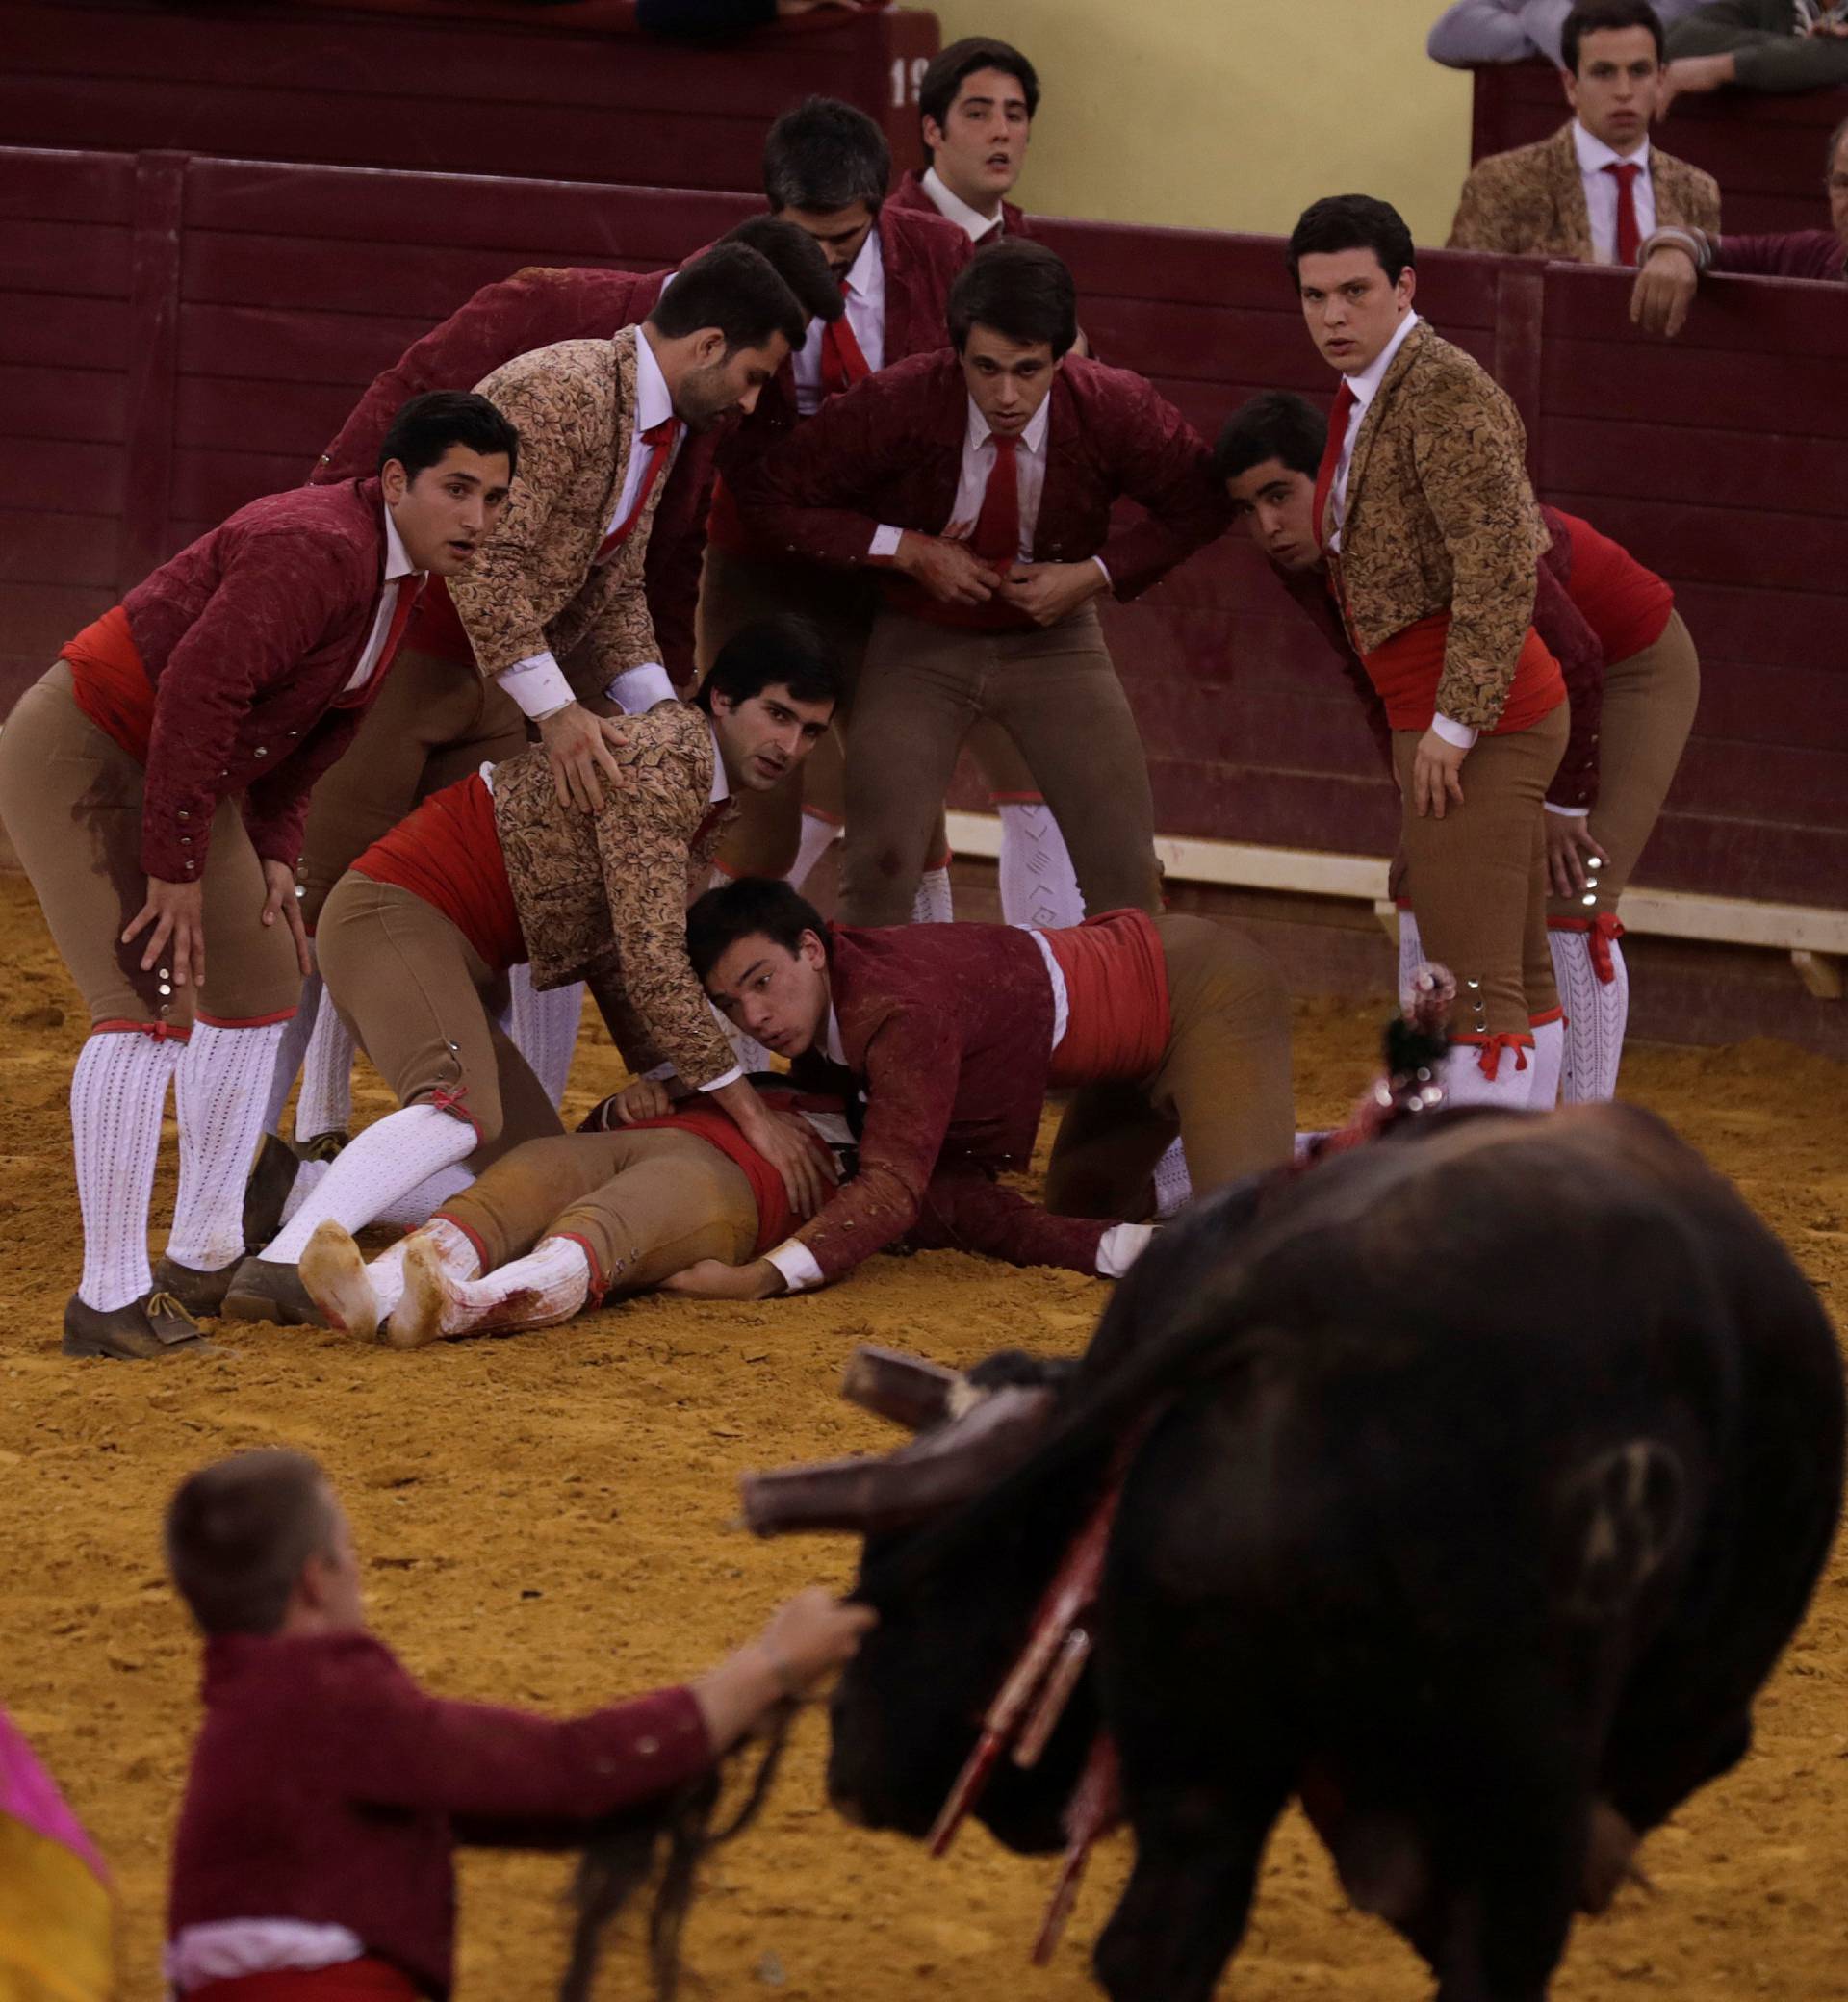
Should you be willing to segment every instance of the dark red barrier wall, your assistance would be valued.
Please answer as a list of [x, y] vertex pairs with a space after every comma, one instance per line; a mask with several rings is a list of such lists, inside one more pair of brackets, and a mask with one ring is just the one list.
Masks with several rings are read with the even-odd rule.
[[[529, 261], [665, 265], [730, 224], [746, 197], [153, 157], [0, 152], [0, 441], [12, 476], [0, 489], [0, 663], [10, 695], [154, 561], [248, 497], [301, 477], [369, 375], [477, 285]], [[1524, 410], [1541, 490], [1610, 529], [1673, 580], [1704, 654], [1707, 685], [1696, 736], [1644, 872], [1653, 886], [1837, 906], [1848, 884], [1848, 567], [1837, 559], [1848, 498], [1837, 473], [1848, 438], [1848, 290], [1760, 281], [1714, 281], [1679, 344], [1645, 343], [1629, 328], [1622, 274], [1433, 253], [1422, 259], [1420, 302], [1439, 326], [1493, 368]], [[1237, 536], [1199, 555], [1148, 600], [1109, 614], [1113, 642], [1149, 747], [1164, 831], [1335, 850], [1385, 852], [1397, 810], [1326, 651]], [[1324, 392], [1272, 241], [1056, 221], [1045, 232], [1077, 271], [1087, 327], [1106, 356], [1144, 370], [1209, 432], [1243, 396], [1270, 384]]]
[[632, 186], [747, 189], [758, 186], [762, 134], [774, 116], [811, 91], [846, 98], [884, 123], [899, 166], [922, 165], [915, 95], [923, 65], [939, 45], [936, 16], [914, 10], [799, 17], [727, 44], [723, 53], [581, 26], [584, 15], [620, 15], [618, 7], [357, 11], [261, 0], [182, 7], [152, 0], [0, 0], [0, 144], [191, 152], [303, 162], [605, 181]]
[[[1848, 89], [1786, 95], [1764, 95], [1732, 90], [1681, 98], [1655, 135], [1655, 143], [1714, 175], [1722, 191], [1724, 225], [1732, 233], [1758, 233], [1828, 227], [1828, 206], [1823, 191], [1828, 135], [1848, 116]], [[1569, 118], [1558, 72], [1544, 62], [1482, 66], [1475, 71], [1472, 160], [1546, 138]]]

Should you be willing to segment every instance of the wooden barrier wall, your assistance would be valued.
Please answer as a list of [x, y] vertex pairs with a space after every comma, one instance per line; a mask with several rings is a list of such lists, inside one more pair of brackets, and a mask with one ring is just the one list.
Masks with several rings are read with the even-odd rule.
[[[750, 206], [748, 197], [147, 156], [0, 150], [0, 443], [13, 475], [0, 489], [0, 703], [39, 672], [64, 639], [164, 556], [249, 497], [300, 478], [368, 377], [476, 286], [529, 261], [662, 267], [726, 227]], [[1773, 281], [1712, 281], [1678, 344], [1646, 343], [1629, 325], [1622, 274], [1431, 252], [1421, 258], [1421, 307], [1495, 372], [1523, 410], [1540, 491], [1610, 530], [1672, 580], [1704, 654], [1705, 690], [1696, 733], [1642, 875], [1653, 886], [1839, 907], [1848, 882], [1848, 569], [1836, 557], [1848, 498], [1837, 474], [1848, 436], [1848, 291]], [[1163, 831], [1346, 852], [1388, 852], [1397, 809], [1333, 662], [1241, 535], [1196, 556], [1149, 598], [1107, 614], [1113, 646], [1142, 723]], [[1325, 398], [1326, 377], [1301, 325], [1274, 241], [1054, 221], [1043, 232], [1075, 268], [1087, 328], [1107, 358], [1143, 370], [1210, 435], [1243, 396], [1276, 385]]]
[[[1830, 220], [1824, 187], [1828, 137], [1848, 115], [1848, 89], [1770, 95], [1731, 90], [1681, 98], [1653, 137], [1653, 142], [1712, 174], [1721, 187], [1725, 229], [1743, 234], [1827, 228]], [[1482, 66], [1475, 70], [1472, 160], [1551, 136], [1571, 115], [1564, 101], [1559, 72], [1547, 63], [1535, 62]]]

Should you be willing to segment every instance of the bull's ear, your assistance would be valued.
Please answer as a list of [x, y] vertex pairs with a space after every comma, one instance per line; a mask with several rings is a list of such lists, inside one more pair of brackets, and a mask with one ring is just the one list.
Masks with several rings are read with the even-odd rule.
[[1627, 1610], [1649, 1579], [1670, 1556], [1685, 1532], [1687, 1474], [1679, 1455], [1662, 1441], [1641, 1437], [1596, 1454], [1568, 1476], [1560, 1492], [1554, 1565], [1560, 1602], [1568, 1611], [1586, 1619], [1613, 1619]]
[[915, 1433], [955, 1415], [966, 1398], [968, 1381], [960, 1372], [888, 1348], [864, 1344], [856, 1349], [846, 1368], [841, 1384], [842, 1398]]

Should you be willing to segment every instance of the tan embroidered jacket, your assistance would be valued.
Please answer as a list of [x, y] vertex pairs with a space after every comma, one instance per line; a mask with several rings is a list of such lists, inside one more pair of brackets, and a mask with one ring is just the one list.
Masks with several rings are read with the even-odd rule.
[[[1550, 139], [1479, 160], [1466, 179], [1447, 247], [1453, 249], [1537, 256], [1588, 263], [1596, 262], [1580, 170], [1569, 122]], [[1651, 145], [1649, 163], [1658, 227], [1682, 226], [1716, 232], [1720, 229], [1720, 192], [1714, 177]]]
[[483, 675], [494, 675], [550, 649], [580, 697], [598, 696], [615, 674], [660, 657], [644, 589], [644, 563], [653, 522], [667, 481], [657, 479], [631, 532], [604, 565], [595, 561], [622, 492], [631, 445], [638, 329], [629, 326], [607, 341], [567, 341], [518, 356], [476, 385], [519, 428], [519, 463], [505, 513], [471, 566], [449, 580], [450, 595]]
[[732, 800], [711, 806], [716, 746], [706, 712], [689, 705], [664, 704], [628, 723], [629, 744], [615, 755], [626, 779], [621, 792], [594, 815], [558, 803], [544, 750], [537, 746], [494, 768], [495, 823], [537, 989], [587, 979], [625, 1061], [639, 1073], [670, 1061], [681, 1079], [697, 1090], [734, 1068], [733, 1057], [685, 953], [685, 912], [691, 874], [703, 875], [736, 807]]
[[1420, 323], [1404, 341], [1360, 424], [1350, 466], [1339, 553], [1331, 562], [1359, 651], [1365, 655], [1420, 619], [1449, 610], [1451, 620], [1435, 706], [1457, 722], [1488, 729], [1501, 717], [1534, 608], [1538, 559], [1552, 541], [1525, 471], [1525, 429], [1509, 398], [1470, 355]]

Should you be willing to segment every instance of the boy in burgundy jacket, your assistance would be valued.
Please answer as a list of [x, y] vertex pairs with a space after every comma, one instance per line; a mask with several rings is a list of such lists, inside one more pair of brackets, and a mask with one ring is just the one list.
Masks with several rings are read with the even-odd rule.
[[[242, 1194], [277, 1046], [310, 965], [294, 889], [310, 790], [347, 745], [391, 666], [425, 576], [459, 572], [488, 536], [507, 500], [519, 439], [511, 424], [481, 397], [444, 394], [414, 399], [386, 435], [378, 476], [260, 499], [168, 561], [66, 647], [50, 671], [19, 700], [0, 739], [0, 811], [91, 1017], [72, 1084], [72, 1122], [84, 1234], [84, 1273], [64, 1317], [66, 1353], [148, 1357], [198, 1340], [186, 1307], [215, 1308], [243, 1251]], [[176, 1082], [180, 1184], [167, 1253], [151, 1274], [145, 1250], [149, 1202], [168, 1082]]]
[[[1142, 377], [1070, 354], [1077, 331], [1075, 289], [1065, 264], [1045, 246], [1012, 240], [983, 249], [956, 282], [948, 314], [953, 346], [888, 369], [832, 404], [752, 468], [739, 496], [756, 532], [792, 554], [848, 569], [885, 584], [850, 724], [842, 916], [853, 925], [897, 924], [908, 917], [936, 815], [965, 732], [984, 714], [1000, 722], [1020, 748], [1067, 842], [1087, 911], [1159, 908], [1152, 804], [1142, 745], [1091, 601], [1107, 591], [1131, 600], [1224, 529], [1230, 513], [1202, 439]], [[1128, 495], [1148, 516], [1116, 529], [1111, 509]]]
[[1021, 209], [1007, 199], [1023, 168], [1040, 95], [1038, 75], [1031, 62], [1010, 43], [975, 35], [957, 40], [930, 60], [918, 88], [921, 136], [933, 163], [925, 171], [908, 170], [889, 198], [892, 206], [943, 216], [960, 225], [977, 246], [1006, 236], [1031, 236], [1032, 230]]
[[697, 1681], [565, 1721], [426, 1694], [367, 1628], [352, 1534], [328, 1479], [314, 1462], [292, 1452], [263, 1450], [222, 1460], [188, 1477], [167, 1507], [165, 1547], [176, 1586], [205, 1635], [204, 1721], [193, 1750], [172, 1859], [167, 1973], [188, 2002], [440, 2002], [451, 1989], [457, 1842], [504, 1847], [571, 1838], [574, 1830], [676, 1788], [853, 1652], [874, 1615], [811, 1588], [783, 1607], [757, 1639]]

